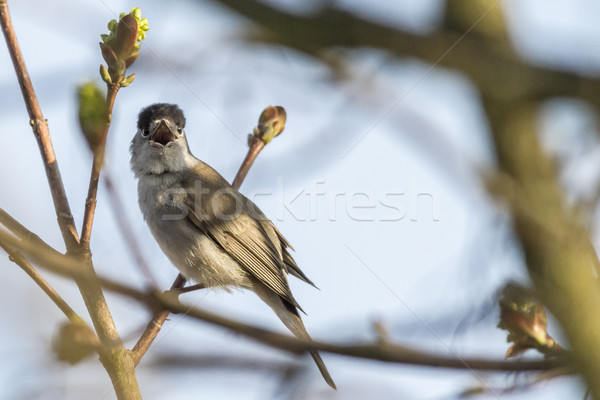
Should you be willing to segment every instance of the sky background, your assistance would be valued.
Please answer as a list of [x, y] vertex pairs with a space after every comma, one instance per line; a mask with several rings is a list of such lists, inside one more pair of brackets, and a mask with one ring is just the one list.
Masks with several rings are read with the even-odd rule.
[[[193, 153], [231, 181], [247, 151], [246, 139], [266, 105], [283, 105], [288, 112], [286, 130], [261, 153], [240, 190], [255, 201], [294, 246], [297, 263], [320, 290], [292, 279], [292, 291], [308, 315], [303, 319], [313, 338], [345, 343], [374, 338], [373, 322], [378, 321], [386, 327], [392, 340], [442, 354], [502, 358], [507, 348], [505, 332], [498, 330], [497, 291], [507, 279], [526, 281], [521, 255], [511, 236], [508, 216], [490, 200], [481, 184], [481, 173], [493, 169], [495, 161], [486, 120], [475, 88], [463, 75], [412, 59], [395, 59], [381, 52], [367, 49], [339, 52], [348, 61], [338, 74], [319, 61], [289, 49], [248, 43], [250, 25], [244, 19], [208, 1], [144, 2], [96, 0], [48, 2], [25, 0], [9, 2], [12, 18], [27, 65], [51, 133], [73, 214], [80, 228], [92, 159], [77, 124], [75, 87], [90, 78], [99, 82], [98, 67], [102, 61], [97, 43], [109, 20], [138, 5], [151, 27], [132, 71], [136, 73], [135, 83], [119, 92], [109, 133], [106, 168], [115, 181], [127, 215], [161, 286], [167, 288], [177, 274], [155, 243], [139, 212], [135, 181], [129, 167], [129, 149], [139, 109], [154, 102], [175, 102], [186, 112], [188, 140]], [[298, 359], [202, 323], [172, 315], [136, 373], [145, 399], [185, 399], [201, 397], [224, 399], [301, 398], [346, 399], [447, 399], [483, 382], [497, 387], [521, 381], [525, 376], [449, 371], [361, 361], [325, 354], [324, 359], [340, 390], [333, 392], [324, 384], [310, 359]], [[114, 399], [109, 379], [95, 358], [72, 367], [55, 361], [50, 343], [63, 317], [30, 279], [5, 257], [0, 257], [0, 303], [5, 304], [0, 333], [0, 398]], [[43, 168], [6, 47], [0, 45], [0, 188], [0, 206], [59, 250], [63, 248]], [[514, 45], [523, 57], [538, 64], [597, 76], [600, 68], [600, 3], [591, 0], [563, 1], [502, 0]], [[544, 144], [563, 166], [561, 178], [574, 202], [591, 196], [600, 175], [597, 119], [583, 103], [558, 98], [544, 106], [539, 119]], [[92, 239], [92, 249], [98, 274], [142, 287], [144, 282], [121, 238], [101, 185]], [[418, 33], [434, 30], [443, 13], [441, 1], [364, 2], [345, 0], [332, 3], [359, 15]], [[190, 303], [243, 321], [285, 332], [278, 318], [253, 293], [204, 291], [183, 296]], [[133, 301], [109, 294], [107, 298], [122, 337], [132, 346], [150, 316]], [[533, 392], [485, 395], [480, 398], [583, 398], [585, 391], [574, 378], [559, 378], [536, 386]], [[256, 361], [258, 368], [173, 367], [160, 360], [164, 355]], [[48, 279], [81, 315], [87, 315], [75, 285], [49, 274]], [[282, 382], [281, 375], [259, 367], [291, 363], [304, 371], [297, 383]], [[302, 12], [298, 2], [271, 0], [272, 4]]]

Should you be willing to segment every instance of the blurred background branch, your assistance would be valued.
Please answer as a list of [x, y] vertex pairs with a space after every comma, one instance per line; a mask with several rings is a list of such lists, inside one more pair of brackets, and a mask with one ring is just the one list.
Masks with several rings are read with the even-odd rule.
[[312, 349], [352, 357], [396, 363], [455, 369], [496, 371], [531, 371], [548, 370], [569, 365], [568, 358], [557, 358], [549, 360], [522, 361], [490, 360], [436, 355], [380, 340], [373, 343], [349, 344], [340, 344], [317, 341], [310, 342], [302, 340], [287, 334], [282, 334], [215, 314], [200, 308], [180, 303], [177, 294], [172, 292], [159, 293], [151, 291], [142, 291], [128, 285], [85, 272], [77, 267], [77, 260], [66, 256], [50, 254], [28, 243], [20, 243], [10, 239], [0, 231], [0, 241], [6, 241], [28, 254], [32, 255], [41, 260], [40, 265], [59, 275], [80, 280], [97, 280], [99, 285], [106, 289], [140, 302], [151, 310], [165, 310], [222, 327], [274, 348], [300, 354]]

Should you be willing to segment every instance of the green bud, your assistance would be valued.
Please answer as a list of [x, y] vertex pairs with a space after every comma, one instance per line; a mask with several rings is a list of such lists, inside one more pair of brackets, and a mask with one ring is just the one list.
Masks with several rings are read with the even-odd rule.
[[134, 73], [125, 78], [120, 82], [120, 86], [122, 87], [126, 87], [130, 85], [133, 81], [135, 78], [135, 73]]
[[103, 81], [108, 84], [112, 84], [112, 80], [110, 75], [108, 71], [104, 65], [102, 63], [100, 66], [100, 75]]
[[139, 21], [141, 18], [141, 9], [139, 8], [132, 8], [130, 12], [131, 15]]
[[106, 124], [107, 109], [103, 92], [94, 83], [90, 82], [80, 86], [78, 89], [79, 111], [79, 120], [81, 129], [91, 150], [95, 151], [100, 143]]
[[107, 25], [107, 29], [108, 28], [110, 32], [115, 32], [118, 24], [116, 20], [114, 19], [111, 19]]
[[[147, 18], [141, 19], [141, 10], [138, 8], [133, 8], [129, 14], [121, 13], [118, 21], [112, 19], [108, 24], [109, 34], [101, 34], [102, 42], [100, 45], [103, 57], [106, 62], [111, 82], [122, 82], [125, 75], [125, 69], [132, 65], [139, 55], [140, 44], [146, 37], [146, 33], [149, 29]], [[108, 83], [108, 81], [103, 74], [103, 80]]]
[[111, 65], [117, 62], [117, 57], [116, 55], [110, 46], [105, 43], [101, 42], [99, 44], [100, 46], [102, 55], [107, 64], [107, 65]]

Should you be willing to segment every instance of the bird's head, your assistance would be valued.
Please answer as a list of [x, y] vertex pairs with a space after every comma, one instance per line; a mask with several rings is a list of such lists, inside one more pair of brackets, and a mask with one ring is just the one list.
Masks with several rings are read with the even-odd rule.
[[137, 131], [131, 143], [131, 166], [136, 176], [147, 174], [160, 174], [166, 172], [177, 172], [182, 170], [186, 167], [193, 157], [190, 152], [184, 131], [186, 120], [182, 111], [176, 104], [157, 103], [143, 108], [138, 116]]

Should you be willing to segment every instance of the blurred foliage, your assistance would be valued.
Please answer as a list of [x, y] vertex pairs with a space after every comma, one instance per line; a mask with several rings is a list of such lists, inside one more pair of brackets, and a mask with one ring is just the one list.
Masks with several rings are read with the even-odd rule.
[[530, 349], [536, 349], [547, 356], [556, 355], [562, 353], [562, 349], [558, 344], [547, 332], [547, 320], [544, 308], [535, 298], [531, 291], [517, 284], [511, 282], [506, 285], [503, 290], [499, 300], [500, 312], [500, 321], [497, 327], [508, 331], [507, 341], [513, 343], [506, 353], [507, 358], [517, 356]]
[[79, 121], [81, 129], [92, 152], [95, 152], [102, 140], [104, 130], [108, 121], [107, 120], [108, 109], [107, 108], [104, 95], [101, 90], [96, 84], [89, 82], [79, 86], [78, 91]]

